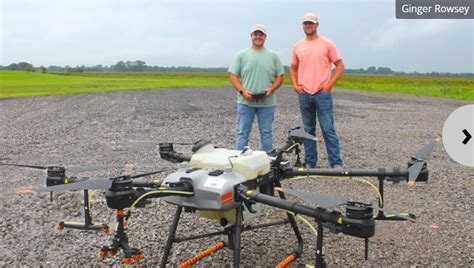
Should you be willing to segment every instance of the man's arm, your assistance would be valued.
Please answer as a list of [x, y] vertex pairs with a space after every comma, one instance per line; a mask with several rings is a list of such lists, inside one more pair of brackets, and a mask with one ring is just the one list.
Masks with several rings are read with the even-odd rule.
[[342, 60], [342, 59], [339, 60], [333, 63], [336, 67], [334, 72], [330, 80], [322, 86], [323, 93], [324, 92], [329, 92], [341, 76], [344, 70], [344, 64]]
[[237, 75], [231, 74], [230, 77], [232, 84], [238, 93], [240, 93], [246, 100], [251, 101], [252, 99], [252, 97], [250, 93], [243, 88], [239, 79]]
[[298, 65], [291, 65], [290, 68], [290, 77], [294, 91], [298, 94], [302, 94], [304, 91], [302, 86], [298, 85]]
[[284, 80], [283, 76], [278, 76], [269, 88], [266, 89], [265, 94], [266, 92], [265, 97], [271, 96], [270, 95], [274, 92], [280, 87]]

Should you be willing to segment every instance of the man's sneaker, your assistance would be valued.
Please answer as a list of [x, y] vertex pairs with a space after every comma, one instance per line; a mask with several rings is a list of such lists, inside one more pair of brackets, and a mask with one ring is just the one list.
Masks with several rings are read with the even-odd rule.
[[345, 168], [341, 165], [339, 164], [334, 165], [332, 168], [334, 169], [341, 170]]
[[316, 168], [316, 164], [312, 163], [306, 163], [305, 166], [305, 168]]

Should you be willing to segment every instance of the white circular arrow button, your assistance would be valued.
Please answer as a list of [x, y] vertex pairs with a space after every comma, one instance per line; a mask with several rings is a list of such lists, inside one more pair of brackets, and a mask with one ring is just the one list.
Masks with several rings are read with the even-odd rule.
[[466, 166], [474, 167], [474, 103], [469, 105], [463, 106], [457, 109], [449, 115], [443, 127], [442, 138], [444, 146], [449, 156], [455, 161]]

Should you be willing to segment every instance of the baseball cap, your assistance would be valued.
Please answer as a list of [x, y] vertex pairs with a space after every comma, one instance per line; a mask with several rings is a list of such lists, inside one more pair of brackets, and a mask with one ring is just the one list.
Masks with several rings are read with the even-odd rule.
[[303, 23], [306, 22], [318, 23], [318, 20], [316, 15], [312, 13], [308, 13], [303, 16]]
[[265, 34], [267, 34], [267, 31], [265, 26], [261, 24], [255, 24], [251, 29], [251, 33], [254, 33], [256, 31], [260, 31], [264, 33]]

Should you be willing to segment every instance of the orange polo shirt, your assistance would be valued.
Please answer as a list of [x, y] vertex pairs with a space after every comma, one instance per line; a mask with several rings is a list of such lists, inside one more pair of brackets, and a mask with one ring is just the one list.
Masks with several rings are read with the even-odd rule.
[[328, 39], [321, 36], [319, 36], [314, 40], [310, 41], [306, 39], [301, 40], [295, 44], [292, 50], [291, 65], [298, 65], [298, 85], [302, 86], [306, 92], [312, 95], [318, 92], [323, 84], [331, 79], [331, 68], [333, 63], [341, 59], [341, 57], [334, 43]]

